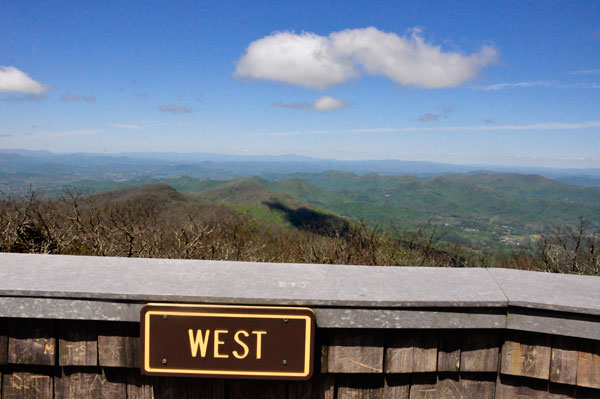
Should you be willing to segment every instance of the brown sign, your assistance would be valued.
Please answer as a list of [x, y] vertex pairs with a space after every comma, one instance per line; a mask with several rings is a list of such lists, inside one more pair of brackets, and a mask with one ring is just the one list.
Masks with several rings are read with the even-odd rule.
[[157, 304], [148, 304], [141, 309], [141, 368], [146, 375], [177, 376], [198, 376], [228, 378], [306, 379], [312, 375], [315, 320], [313, 312], [306, 308]]

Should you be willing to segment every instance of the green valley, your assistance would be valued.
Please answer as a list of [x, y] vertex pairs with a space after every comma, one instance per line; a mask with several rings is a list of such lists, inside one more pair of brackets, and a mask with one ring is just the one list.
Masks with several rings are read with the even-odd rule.
[[428, 178], [417, 178], [409, 176], [383, 176], [374, 173], [362, 175], [345, 172], [328, 172], [295, 174], [286, 179], [272, 180], [256, 177], [223, 180], [197, 179], [186, 176], [168, 179], [137, 179], [126, 181], [84, 181], [71, 183], [70, 187], [89, 193], [122, 187], [140, 185], [162, 181], [180, 192], [207, 202], [224, 204], [258, 220], [289, 226], [289, 222], [275, 203], [294, 209], [305, 208], [338, 215], [354, 221], [361, 221], [385, 230], [391, 227], [403, 232], [414, 231], [427, 224], [439, 226], [444, 241], [479, 250], [515, 249], [532, 243], [537, 235], [553, 226], [575, 224], [581, 218], [587, 220], [592, 228], [597, 228], [600, 217], [600, 188], [576, 187], [537, 175], [492, 173], [450, 174]]

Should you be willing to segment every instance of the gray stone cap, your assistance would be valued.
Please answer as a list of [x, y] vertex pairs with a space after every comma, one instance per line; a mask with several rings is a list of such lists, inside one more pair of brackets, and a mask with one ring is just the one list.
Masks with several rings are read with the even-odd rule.
[[571, 275], [539, 272], [532, 272], [508, 269], [488, 269], [508, 299], [510, 306], [595, 315], [600, 315], [600, 277], [594, 276]]
[[268, 304], [337, 307], [366, 307], [389, 308], [416, 307], [505, 307], [508, 301], [486, 269], [469, 269], [353, 266], [335, 265], [255, 263], [243, 262], [124, 258], [18, 254], [0, 254], [0, 296], [17, 296], [113, 300], [122, 301], [164, 301], [175, 302]]
[[155, 301], [178, 302], [283, 305], [348, 308], [495, 308], [513, 306], [600, 315], [600, 277], [564, 275], [501, 269], [465, 268], [400, 267], [260, 263], [217, 261], [123, 258], [20, 254], [0, 254], [0, 297], [60, 298], [65, 299], [88, 299], [112, 302], [148, 302]]

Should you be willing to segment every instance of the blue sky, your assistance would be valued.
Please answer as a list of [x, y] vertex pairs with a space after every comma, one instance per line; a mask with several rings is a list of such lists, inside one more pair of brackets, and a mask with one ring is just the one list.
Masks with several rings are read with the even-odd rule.
[[569, 167], [600, 167], [600, 1], [555, 2], [350, 2], [180, 2], [176, 1], [112, 2], [50, 1], [0, 1], [0, 148], [19, 148], [69, 152], [175, 151], [238, 154], [298, 154], [324, 158], [421, 160], [442, 162]]

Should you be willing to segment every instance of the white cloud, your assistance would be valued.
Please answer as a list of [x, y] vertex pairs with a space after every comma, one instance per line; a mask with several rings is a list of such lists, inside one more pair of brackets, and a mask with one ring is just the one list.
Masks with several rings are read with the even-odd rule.
[[3, 101], [10, 102], [17, 102], [34, 101], [32, 102], [39, 101], [43, 101], [47, 99], [46, 95], [40, 94], [41, 95], [35, 94], [30, 94], [26, 95], [12, 95], [8, 97], [3, 99]]
[[596, 83], [575, 83], [573, 84], [566, 84], [561, 86], [560, 88], [572, 88], [591, 89], [600, 89], [600, 84]]
[[538, 87], [558, 89], [600, 89], [600, 84], [592, 83], [563, 83], [548, 81], [524, 81], [518, 82], [499, 83], [486, 86], [479, 86], [474, 88], [481, 90], [487, 90], [491, 91], [518, 88], [527, 88]]
[[373, 27], [361, 29], [350, 29], [332, 33], [328, 36], [320, 36], [313, 33], [304, 33], [278, 32], [250, 43], [246, 52], [237, 63], [235, 76], [245, 79], [271, 80], [296, 85], [322, 89], [344, 82], [363, 73], [371, 75], [385, 76], [399, 84], [428, 88], [456, 87], [477, 76], [481, 69], [497, 60], [497, 51], [492, 47], [484, 45], [479, 52], [469, 55], [456, 52], [444, 52], [441, 47], [427, 43], [420, 35], [420, 31], [415, 29], [410, 36], [401, 37], [394, 33], [383, 32]]
[[367, 129], [353, 129], [347, 130], [344, 132], [351, 133], [387, 133], [396, 132], [399, 130], [396, 128], [369, 128]]
[[442, 131], [456, 132], [467, 131], [539, 131], [562, 130], [575, 130], [600, 127], [600, 121], [588, 121], [590, 122], [568, 123], [555, 122], [526, 124], [504, 125], [489, 124], [484, 125], [449, 126], [429, 127], [410, 127], [388, 128], [364, 128], [343, 130], [317, 131], [297, 131], [254, 134], [258, 136], [289, 136], [312, 135], [318, 134], [326, 135], [356, 133], [367, 134], [423, 132]]
[[500, 130], [511, 131], [538, 130], [576, 130], [596, 127], [600, 127], [600, 121], [589, 121], [591, 122], [571, 123], [563, 123], [557, 122], [543, 123], [512, 125], [489, 125], [463, 126], [447, 127], [441, 128], [441, 130], [454, 131], [464, 130], [473, 131], [502, 131]]
[[97, 102], [95, 96], [82, 96], [74, 94], [70, 94], [68, 95], [64, 95], [62, 96], [62, 100], [66, 102], [83, 102], [93, 103]]
[[313, 130], [309, 131], [285, 131], [265, 133], [252, 133], [251, 136], [254, 137], [287, 137], [307, 135], [330, 135], [340, 133], [339, 131], [319, 130]]
[[440, 108], [442, 113], [446, 114], [450, 114], [454, 112], [455, 111], [453, 106], [451, 105], [447, 106], [443, 106]]
[[137, 125], [130, 124], [114, 123], [115, 124], [110, 124], [109, 126], [122, 129], [141, 129], [141, 126]]
[[0, 66], [0, 93], [5, 92], [13, 92], [39, 95], [49, 89], [49, 85], [43, 84], [36, 81], [29, 77], [27, 74], [12, 66]]
[[[278, 137], [282, 137], [297, 136], [302, 135], [306, 132], [292, 131], [284, 132], [286, 131], [282, 132], [275, 132], [266, 134], [268, 136]], [[265, 136], [265, 134], [257, 134], [253, 134], [253, 136]], [[310, 134], [313, 132], [307, 132]]]
[[420, 122], [432, 122], [439, 121], [441, 117], [439, 114], [425, 113], [417, 119]]
[[443, 119], [447, 118], [449, 114], [453, 114], [454, 110], [453, 106], [449, 105], [451, 106], [444, 106], [440, 107], [440, 109], [441, 113], [435, 113], [435, 114], [430, 112], [423, 114], [416, 120], [422, 123], [427, 122], [436, 122], [442, 119]]
[[181, 113], [191, 113], [192, 111], [191, 109], [185, 106], [171, 106], [163, 104], [158, 108], [163, 112], [168, 112], [176, 114]]
[[33, 134], [33, 136], [52, 137], [62, 137], [79, 136], [83, 136], [94, 135], [99, 134], [103, 132], [102, 130], [90, 129], [84, 129], [80, 130], [57, 131], [53, 132], [45, 132], [37, 134]]
[[359, 74], [351, 61], [340, 57], [329, 38], [310, 33], [295, 34], [290, 32], [280, 32], [263, 38], [250, 43], [245, 54], [237, 63], [235, 74], [239, 78], [250, 79], [272, 80], [290, 84], [324, 89], [335, 84], [342, 83]]
[[486, 86], [475, 87], [482, 90], [499, 90], [511, 88], [519, 88], [542, 87], [550, 87], [551, 83], [546, 81], [523, 81], [525, 82], [505, 83], [499, 83]]
[[403, 85], [411, 85], [428, 88], [454, 87], [459, 86], [477, 75], [481, 69], [497, 60], [497, 51], [489, 46], [485, 46], [477, 53], [467, 56], [459, 53], [443, 52], [440, 46], [436, 46], [426, 43], [420, 35], [420, 30], [413, 30], [411, 37], [400, 37], [393, 33], [386, 33], [373, 28], [346, 30], [331, 35], [336, 47], [348, 53], [364, 67], [367, 73], [375, 75], [383, 75]]
[[[600, 121], [589, 121], [591, 122], [569, 123], [552, 122], [546, 123], [523, 124], [503, 125], [478, 125], [456, 126], [424, 127], [406, 127], [394, 129], [388, 129], [384, 132], [403, 132], [426, 131], [507, 131], [560, 130], [574, 130], [598, 127], [600, 127]], [[358, 132], [370, 133], [374, 132], [374, 129], [359, 130], [355, 129], [347, 132], [359, 133]]]
[[273, 104], [275, 107], [282, 108], [294, 109], [309, 110], [320, 112], [328, 112], [348, 106], [346, 102], [342, 100], [327, 96], [323, 96], [312, 103], [287, 103], [277, 102]]
[[314, 102], [313, 106], [316, 111], [321, 112], [328, 112], [346, 107], [348, 105], [344, 101], [334, 98], [327, 96], [323, 96]]
[[308, 103], [298, 103], [300, 102], [293, 103], [289, 103], [277, 102], [272, 105], [278, 108], [297, 109], [304, 110], [308, 110], [312, 109], [313, 105], [314, 104]]
[[578, 75], [598, 74], [600, 74], [600, 69], [592, 69], [588, 70], [579, 70], [571, 72], [571, 74]]

